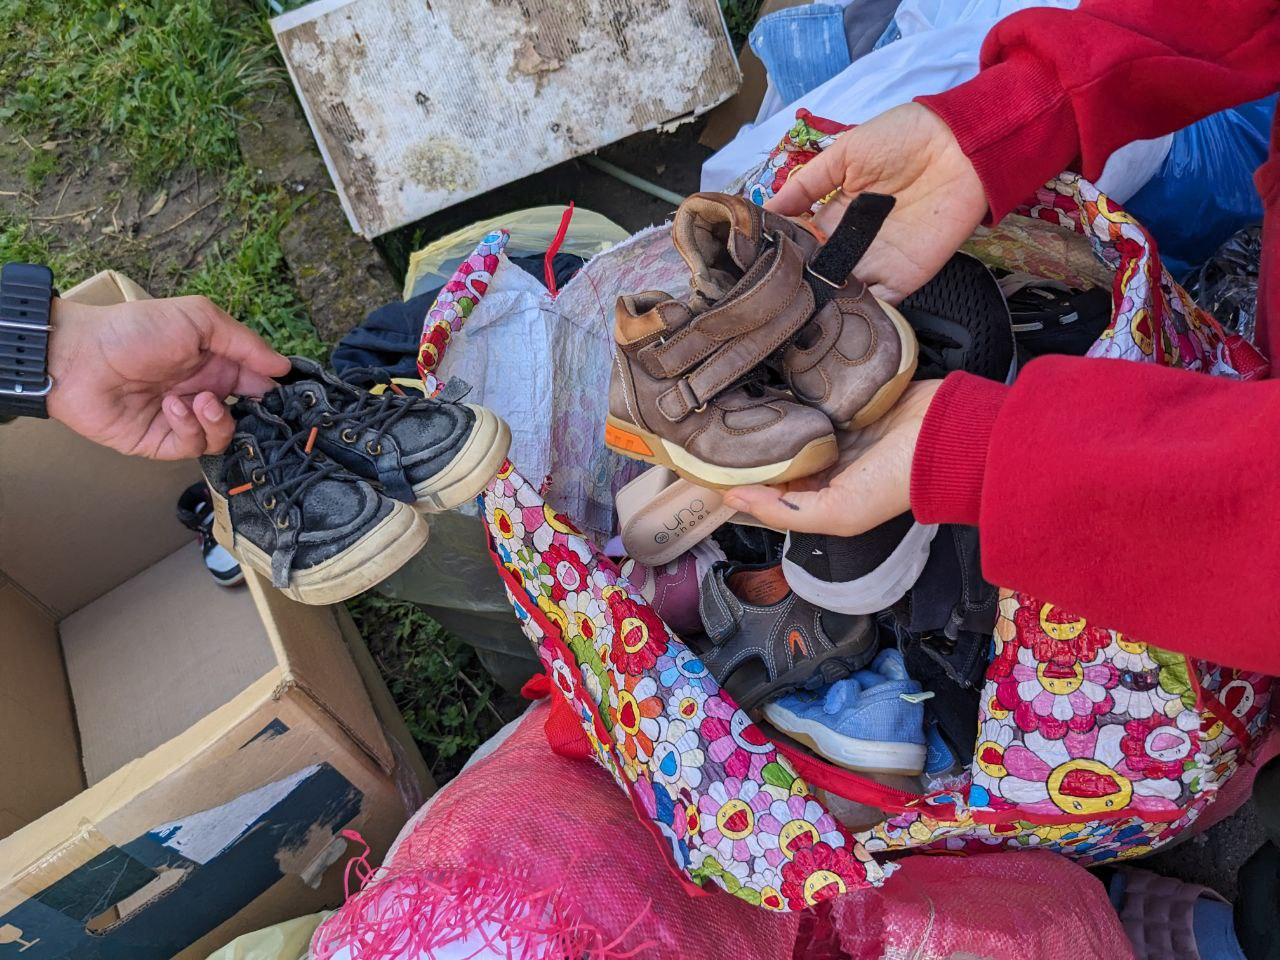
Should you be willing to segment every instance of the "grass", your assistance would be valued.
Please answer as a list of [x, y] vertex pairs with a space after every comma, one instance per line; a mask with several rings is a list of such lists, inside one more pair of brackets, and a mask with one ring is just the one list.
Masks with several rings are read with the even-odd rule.
[[[316, 333], [288, 270], [279, 236], [297, 208], [282, 189], [259, 186], [239, 155], [237, 130], [246, 101], [280, 69], [260, 0], [0, 0], [0, 122], [20, 133], [26, 182], [33, 193], [53, 187], [84, 165], [126, 158], [131, 178], [143, 188], [157, 185], [188, 163], [223, 182], [221, 209], [230, 224], [199, 264], [177, 279], [178, 292], [204, 294], [258, 331], [282, 352], [324, 359], [330, 347]], [[492, 701], [498, 689], [470, 650], [414, 606], [368, 594], [352, 602], [351, 609], [437, 779], [446, 781], [503, 720]], [[35, 222], [9, 202], [0, 211], [0, 261], [25, 260], [49, 264], [63, 289], [108, 265], [92, 242]]]
[[324, 361], [330, 348], [320, 339], [289, 277], [279, 235], [295, 208], [280, 189], [266, 190], [254, 184], [246, 169], [235, 170], [225, 189], [226, 208], [239, 219], [238, 231], [224, 244], [215, 247], [199, 269], [185, 280], [181, 293], [205, 295], [257, 331], [279, 351], [288, 355], [302, 355]]
[[239, 162], [236, 130], [245, 98], [272, 78], [274, 51], [263, 19], [249, 4], [231, 0], [0, 0], [0, 88], [6, 91], [0, 116], [53, 139], [86, 130], [122, 146], [141, 182], [157, 182], [188, 161], [203, 170], [225, 169]]
[[763, 0], [720, 0], [720, 5], [728, 27], [732, 44], [735, 50], [739, 50], [745, 42], [758, 16]]
[[64, 289], [110, 265], [87, 243], [64, 244], [52, 235], [39, 231], [26, 219], [20, 216], [0, 213], [0, 262], [14, 261], [48, 264], [54, 274], [56, 283], [60, 289]]
[[425, 760], [438, 782], [452, 778], [476, 746], [499, 729], [505, 720], [494, 705], [495, 685], [478, 661], [473, 650], [453, 637], [412, 603], [367, 594], [347, 604], [382, 672], [415, 740], [423, 747]]

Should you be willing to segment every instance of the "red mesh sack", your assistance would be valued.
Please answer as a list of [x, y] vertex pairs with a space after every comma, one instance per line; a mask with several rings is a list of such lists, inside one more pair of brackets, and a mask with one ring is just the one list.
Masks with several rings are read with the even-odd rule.
[[952, 958], [977, 957], [993, 960], [1123, 960], [1134, 954], [1102, 883], [1079, 866], [1055, 854], [1033, 853], [994, 853], [982, 857], [912, 856], [899, 862], [899, 868], [883, 887], [860, 889], [820, 905], [803, 924], [795, 956], [811, 960], [877, 960], [882, 957]]
[[598, 765], [556, 755], [548, 749], [543, 726], [551, 710], [544, 703], [532, 709], [496, 750], [463, 771], [408, 825], [384, 865], [316, 933], [311, 949], [316, 960], [419, 960], [482, 930], [501, 930], [496, 954], [522, 960], [562, 960], [567, 957], [707, 960], [710, 956], [768, 960], [791, 956], [799, 921], [795, 915], [765, 912], [727, 894], [709, 894], [679, 880], [643, 822], [619, 797], [616, 785]]

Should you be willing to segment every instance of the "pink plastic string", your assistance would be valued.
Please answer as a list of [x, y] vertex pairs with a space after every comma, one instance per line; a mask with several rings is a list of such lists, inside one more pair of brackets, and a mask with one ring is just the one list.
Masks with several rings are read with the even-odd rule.
[[589, 956], [596, 960], [627, 960], [656, 945], [648, 941], [622, 953], [618, 947], [647, 914], [649, 904], [621, 935], [607, 942], [600, 930], [590, 923], [572, 915], [554, 887], [525, 892], [529, 879], [518, 873], [503, 875], [469, 870], [440, 873], [422, 870], [382, 879], [365, 887], [319, 927], [311, 949], [316, 960], [328, 960], [344, 950], [361, 960], [399, 960], [404, 957], [430, 956], [439, 948], [476, 935], [488, 947], [515, 960], [563, 960], [567, 957]]

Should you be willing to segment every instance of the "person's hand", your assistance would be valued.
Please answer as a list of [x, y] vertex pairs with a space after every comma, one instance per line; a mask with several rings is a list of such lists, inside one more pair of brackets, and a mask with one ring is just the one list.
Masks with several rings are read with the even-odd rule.
[[774, 529], [847, 536], [859, 535], [910, 510], [910, 485], [913, 456], [925, 414], [942, 380], [913, 382], [890, 412], [873, 424], [857, 432], [838, 433], [841, 451], [838, 464], [819, 474], [773, 487], [761, 486], [738, 487], [725, 492], [725, 505], [751, 515]]
[[819, 209], [814, 224], [826, 234], [834, 230], [853, 196], [865, 191], [894, 195], [897, 204], [856, 269], [857, 277], [870, 285], [873, 294], [894, 304], [920, 287], [936, 274], [980, 224], [988, 208], [981, 181], [946, 124], [928, 108], [912, 102], [890, 110], [840, 135], [832, 146], [792, 174], [782, 189], [766, 205], [767, 210], [798, 217], [838, 188], [843, 192]]
[[266, 342], [203, 297], [135, 301], [107, 307], [97, 307], [61, 300], [54, 301], [49, 348], [49, 372], [55, 384], [46, 401], [49, 415], [90, 440], [127, 454], [166, 460], [186, 459], [224, 450], [233, 436], [234, 422], [223, 401], [229, 395], [259, 396], [275, 386], [272, 377], [287, 374], [291, 363], [269, 347]]

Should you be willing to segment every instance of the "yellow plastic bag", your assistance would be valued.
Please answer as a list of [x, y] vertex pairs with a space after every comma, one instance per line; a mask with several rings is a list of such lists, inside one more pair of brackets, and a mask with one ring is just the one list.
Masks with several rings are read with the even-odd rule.
[[333, 912], [327, 911], [283, 922], [267, 928], [242, 935], [211, 955], [207, 960], [305, 960], [309, 953], [310, 942], [317, 926]]
[[[473, 252], [478, 242], [495, 229], [507, 229], [512, 236], [504, 251], [509, 258], [539, 254], [548, 249], [557, 233], [566, 207], [556, 205], [528, 208], [474, 223], [436, 240], [410, 256], [402, 299], [444, 286], [450, 281], [457, 266]], [[589, 259], [629, 237], [630, 233], [599, 213], [575, 206], [574, 214], [561, 251]]]

